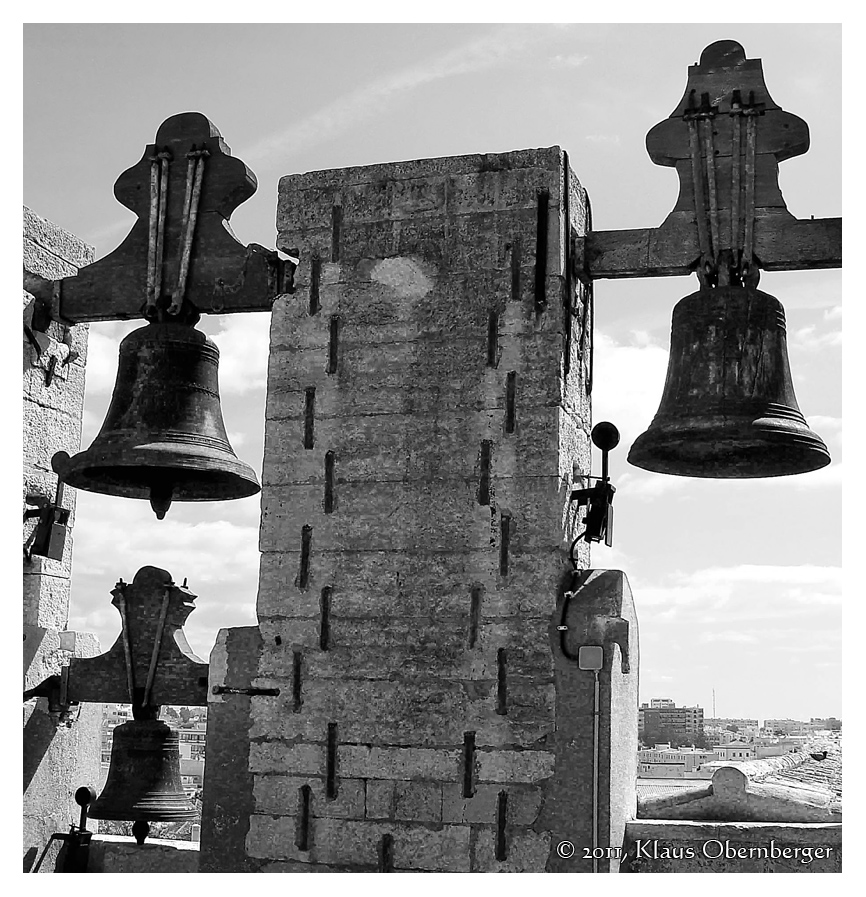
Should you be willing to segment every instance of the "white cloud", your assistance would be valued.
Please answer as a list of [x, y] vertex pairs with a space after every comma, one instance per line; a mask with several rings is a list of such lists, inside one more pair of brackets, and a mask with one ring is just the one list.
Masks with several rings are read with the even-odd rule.
[[221, 397], [236, 395], [244, 395], [257, 390], [264, 392], [266, 388], [269, 344], [270, 313], [238, 314], [224, 316], [207, 316], [207, 329], [220, 351], [219, 380]]
[[552, 67], [563, 68], [572, 68], [582, 66], [590, 57], [586, 55], [578, 54], [569, 54], [567, 55], [557, 55], [549, 58], [549, 63]]
[[699, 611], [702, 619], [707, 619], [709, 611], [724, 608], [726, 615], [740, 608], [748, 615], [786, 613], [792, 604], [807, 606], [841, 602], [842, 567], [810, 565], [789, 566], [744, 564], [730, 567], [712, 567], [689, 572], [677, 571], [671, 573], [660, 583], [636, 584], [634, 591], [640, 606], [662, 609], [659, 615], [670, 618], [681, 615], [681, 610], [692, 608]]
[[96, 322], [89, 326], [86, 371], [86, 391], [88, 395], [97, 395], [109, 397], [113, 391], [117, 375], [120, 343], [127, 334], [145, 325], [144, 319], [131, 322]]
[[707, 630], [700, 634], [699, 641], [703, 643], [716, 642], [728, 642], [744, 644], [756, 643], [759, 640], [757, 634], [738, 630]]
[[286, 129], [242, 150], [239, 155], [253, 166], [263, 166], [319, 144], [357, 127], [362, 121], [380, 114], [387, 103], [415, 89], [436, 81], [511, 64], [528, 50], [550, 38], [549, 26], [520, 25], [498, 25], [481, 37], [447, 51], [434, 58], [420, 61], [415, 65], [396, 72], [392, 72], [337, 99], [305, 117], [293, 120]]
[[633, 331], [630, 344], [619, 343], [602, 330], [596, 330], [595, 337], [594, 360], [593, 418], [595, 422], [609, 420], [617, 426], [621, 434], [621, 446], [627, 447], [646, 429], [657, 411], [664, 386], [668, 362], [668, 349], [652, 342], [644, 331]]
[[799, 349], [812, 352], [842, 345], [842, 331], [838, 330], [822, 333], [818, 332], [816, 326], [810, 325], [797, 330], [790, 335], [790, 346], [795, 349]]

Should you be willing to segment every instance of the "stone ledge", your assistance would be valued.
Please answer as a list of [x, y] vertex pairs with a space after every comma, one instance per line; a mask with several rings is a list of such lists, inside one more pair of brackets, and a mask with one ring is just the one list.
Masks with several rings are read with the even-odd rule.
[[95, 873], [197, 873], [199, 864], [199, 846], [197, 842], [156, 839], [147, 841], [144, 845], [139, 845], [130, 837], [106, 835], [94, 835], [91, 842], [88, 872]]

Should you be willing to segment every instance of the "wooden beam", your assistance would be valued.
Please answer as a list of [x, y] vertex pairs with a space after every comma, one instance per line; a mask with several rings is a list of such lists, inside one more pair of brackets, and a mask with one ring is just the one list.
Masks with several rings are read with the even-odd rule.
[[[693, 218], [671, 215], [662, 227], [656, 228], [591, 232], [578, 242], [576, 263], [580, 272], [592, 279], [611, 279], [687, 275], [694, 271], [700, 256], [697, 233]], [[762, 270], [773, 271], [842, 268], [842, 218], [800, 220], [782, 215], [758, 218], [755, 224], [755, 254]]]

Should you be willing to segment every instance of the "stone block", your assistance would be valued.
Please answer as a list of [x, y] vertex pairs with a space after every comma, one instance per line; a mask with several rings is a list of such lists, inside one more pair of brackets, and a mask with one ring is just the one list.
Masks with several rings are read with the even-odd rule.
[[442, 680], [427, 679], [415, 681], [353, 680], [309, 680], [303, 690], [303, 713], [291, 713], [291, 693], [288, 688], [277, 698], [257, 701], [252, 710], [253, 727], [251, 733], [254, 738], [267, 734], [277, 738], [314, 737], [323, 738], [327, 722], [338, 722], [340, 741], [368, 742], [374, 739], [400, 744], [417, 737], [418, 744], [433, 741], [456, 743], [462, 742], [463, 720], [470, 702], [460, 685]]
[[327, 797], [324, 779], [275, 774], [267, 775], [257, 775], [254, 780], [255, 812], [262, 814], [299, 817], [301, 787], [308, 786], [311, 790], [310, 816], [320, 818], [340, 818], [363, 819], [365, 815], [365, 781], [339, 777], [336, 797], [332, 799]]
[[394, 818], [395, 797], [397, 782], [391, 781], [368, 780], [366, 784], [366, 819], [374, 819], [385, 820]]
[[85, 366], [76, 362], [67, 362], [69, 355], [66, 346], [52, 341], [51, 346], [35, 362], [31, 360], [30, 366], [24, 381], [24, 389], [25, 397], [43, 407], [66, 411], [80, 418], [83, 409], [85, 382]]
[[95, 835], [91, 842], [88, 872], [113, 874], [120, 873], [132, 874], [155, 873], [198, 873], [200, 856], [198, 845], [188, 841], [174, 840], [148, 839], [144, 845], [138, 845], [132, 838], [106, 835]]
[[27, 625], [59, 630], [64, 628], [67, 622], [70, 591], [69, 578], [63, 575], [40, 574], [32, 573], [25, 568], [23, 579], [24, 623]]
[[[343, 483], [426, 480], [461, 478], [481, 480], [481, 441], [491, 442], [489, 475], [493, 492], [499, 479], [545, 475], [570, 478], [574, 461], [579, 463], [587, 441], [585, 430], [562, 409], [554, 406], [521, 408], [515, 420], [515, 433], [507, 433], [504, 410], [465, 410], [435, 414], [390, 414], [316, 418], [314, 450], [304, 450], [304, 417], [269, 420], [266, 425], [263, 482], [267, 486], [325, 484], [325, 452], [334, 453], [335, 511], [340, 499], [340, 487]], [[450, 446], [446, 462], [444, 446]]]
[[527, 829], [507, 826], [505, 840], [506, 855], [504, 860], [497, 860], [496, 855], [496, 831], [484, 828], [477, 831], [472, 872], [501, 873], [516, 873], [521, 872], [544, 873], [551, 846], [551, 837], [549, 833], [537, 832]]
[[79, 450], [81, 425], [80, 412], [81, 404], [71, 410], [47, 407], [32, 401], [25, 401], [23, 412], [23, 426], [26, 437], [24, 441], [24, 468], [38, 468], [45, 471], [51, 471], [56, 485], [56, 474], [53, 474], [50, 461], [56, 451], [64, 450], [72, 454]]
[[435, 176], [392, 181], [390, 187], [390, 216], [393, 220], [408, 218], [412, 219], [429, 215], [441, 215], [445, 211], [447, 182], [444, 176]]
[[279, 741], [255, 741], [250, 744], [249, 765], [250, 771], [258, 774], [277, 773], [287, 773], [306, 776], [324, 776], [326, 768], [326, 755], [324, 745], [315, 743], [286, 744]]
[[395, 868], [419, 869], [428, 871], [469, 872], [469, 828], [465, 826], [444, 826], [438, 830], [396, 823], [360, 822], [346, 820], [314, 819], [309, 851], [299, 851], [294, 842], [294, 819], [287, 817], [272, 817], [257, 814], [251, 817], [246, 849], [250, 856], [276, 860], [285, 859], [315, 863], [377, 867], [382, 836], [390, 833], [393, 838], [393, 856]]
[[265, 738], [292, 741], [324, 741], [329, 723], [336, 723], [339, 728], [339, 757], [346, 743], [430, 747], [446, 744], [462, 745], [465, 731], [476, 731], [477, 745], [495, 748], [532, 746], [548, 739], [554, 727], [554, 712], [549, 703], [551, 691], [545, 690], [543, 700], [511, 704], [506, 716], [496, 712], [495, 682], [455, 682], [450, 680], [419, 677], [405, 680], [337, 679], [306, 680], [302, 685], [302, 712], [294, 712], [291, 682], [282, 680], [282, 693], [276, 697], [257, 697], [250, 711], [250, 737], [256, 740]]
[[477, 753], [478, 781], [483, 782], [492, 782], [538, 784], [553, 775], [555, 754], [548, 751], [534, 751], [530, 750], [518, 751], [482, 750]]
[[[25, 240], [30, 242], [52, 256], [58, 266], [70, 265], [74, 268], [72, 274], [77, 273], [77, 269], [91, 263], [94, 258], [94, 249], [72, 234], [49, 220], [37, 214], [25, 206], [23, 210], [23, 231]], [[58, 271], [40, 276], [53, 279], [69, 275]], [[37, 270], [30, 268], [25, 263], [25, 269], [38, 274]]]
[[442, 822], [447, 823], [467, 823], [493, 825], [497, 823], [498, 802], [499, 794], [504, 790], [508, 793], [507, 813], [508, 825], [530, 826], [537, 820], [541, 804], [541, 792], [538, 788], [484, 784], [476, 786], [474, 796], [464, 798], [462, 784], [444, 784], [442, 788], [443, 801], [442, 812]]
[[442, 786], [437, 783], [425, 782], [394, 782], [368, 781], [367, 786], [367, 810], [366, 814], [368, 819], [388, 819], [392, 820], [437, 823], [442, 822]]
[[[483, 547], [489, 543], [490, 511], [475, 501], [476, 483], [455, 480], [446, 483], [346, 483], [340, 490], [341, 508], [339, 513], [325, 514], [322, 507], [322, 490], [315, 486], [264, 487], [262, 493], [262, 522], [259, 547], [262, 552], [300, 550], [303, 525], [312, 527], [310, 569], [316, 566], [318, 553], [323, 549], [364, 550], [460, 550]], [[522, 541], [532, 539], [532, 529], [527, 525]]]
[[[486, 339], [491, 310], [499, 313], [499, 340], [535, 333], [564, 334], [563, 314], [552, 311], [538, 315], [535, 308], [535, 266], [520, 267], [517, 279], [510, 267], [445, 274], [423, 257], [397, 257], [363, 260], [354, 265], [320, 265], [316, 313], [311, 313], [311, 292], [308, 284], [300, 285], [296, 273], [297, 292], [278, 298], [274, 305], [271, 332], [271, 349], [324, 350], [329, 345], [331, 316], [340, 316], [339, 346], [354, 346], [380, 343], [451, 338], [457, 336]], [[561, 275], [548, 275], [547, 292], [555, 296], [564, 289]], [[326, 270], [339, 268], [335, 283], [325, 283]]]
[[340, 489], [341, 511], [326, 515], [322, 507], [322, 489], [316, 486], [300, 485], [262, 488], [261, 552], [301, 550], [302, 528], [308, 525], [312, 528], [309, 565], [311, 575], [322, 549], [352, 551], [386, 550], [415, 552], [420, 550], [461, 551], [488, 548], [499, 555], [504, 516], [508, 518], [509, 554], [546, 551], [561, 545], [566, 550], [575, 532], [577, 508], [571, 505], [569, 483], [553, 476], [498, 480], [490, 505], [479, 505], [477, 480], [423, 481], [412, 483], [345, 483]]
[[448, 782], [457, 780], [461, 774], [462, 750], [457, 748], [381, 747], [359, 744], [348, 744], [340, 746], [339, 759], [341, 773], [348, 776], [374, 780], [421, 781]]
[[394, 620], [401, 617], [463, 618], [468, 640], [472, 589], [480, 588], [480, 619], [487, 622], [512, 617], [548, 619], [556, 605], [556, 596], [564, 574], [571, 568], [564, 551], [557, 546], [527, 554], [510, 553], [508, 576], [499, 573], [499, 554], [487, 548], [469, 552], [420, 552], [376, 551], [345, 552], [326, 549], [316, 553], [316, 563], [311, 566], [309, 586], [302, 591], [294, 581], [299, 572], [300, 553], [293, 551], [262, 554], [258, 607], [260, 617], [293, 617], [319, 619], [321, 591], [327, 585], [331, 590], [331, 613], [334, 618], [382, 619]]

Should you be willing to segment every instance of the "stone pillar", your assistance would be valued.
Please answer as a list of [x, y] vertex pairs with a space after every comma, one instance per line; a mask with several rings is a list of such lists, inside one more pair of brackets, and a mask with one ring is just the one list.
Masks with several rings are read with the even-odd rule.
[[[227, 828], [249, 871], [553, 872], [561, 820], [544, 809], [557, 783], [560, 717], [557, 670], [548, 627], [571, 570], [566, 552], [578, 527], [569, 497], [575, 473], [589, 473], [590, 326], [585, 292], [571, 275], [571, 235], [583, 233], [587, 201], [560, 148], [491, 154], [309, 173], [281, 179], [278, 209], [279, 247], [300, 259], [295, 294], [278, 299], [273, 311], [263, 478], [258, 663], [254, 671], [233, 660], [230, 639], [212, 657], [211, 679], [239, 691], [220, 695], [223, 706], [236, 702], [250, 747], [236, 746], [247, 770], [233, 770], [236, 802], [250, 810], [244, 819], [217, 808], [218, 774], [211, 765], [212, 739], [229, 744], [210, 708], [202, 841], [202, 870], [217, 870]], [[577, 563], [588, 567], [586, 545], [580, 544]]]
[[[42, 495], [54, 501], [57, 481], [49, 461], [56, 451], [78, 452], [80, 442], [87, 343], [87, 325], [68, 328], [54, 322], [42, 333], [34, 298], [25, 290], [31, 276], [52, 280], [76, 274], [78, 268], [92, 261], [93, 251], [74, 236], [24, 208], [24, 335], [23, 339], [24, 457], [24, 495]], [[27, 870], [35, 861], [54, 832], [68, 831], [70, 823], [78, 820], [80, 809], [72, 799], [76, 788], [87, 783], [98, 787], [100, 772], [100, 706], [80, 705], [66, 721], [48, 712], [48, 701], [41, 697], [24, 703], [24, 865]], [[25, 558], [23, 572], [24, 624], [24, 691], [55, 675], [73, 654], [60, 646], [60, 632], [66, 628], [69, 602], [75, 491], [66, 489], [62, 506], [73, 510], [62, 560], [33, 556], [29, 563]], [[99, 653], [98, 640], [90, 633], [77, 633], [74, 656], [91, 656]], [[41, 871], [52, 872], [55, 851], [44, 859]], [[24, 542], [35, 527], [33, 520], [24, 525]]]
[[[619, 872], [626, 823], [636, 817], [638, 672], [639, 654], [637, 619], [630, 587], [623, 572], [615, 570], [586, 570], [572, 574], [551, 621], [550, 637], [555, 663], [556, 699], [556, 764], [541, 822], [555, 833], [547, 872]], [[592, 649], [601, 649], [593, 658]]]

